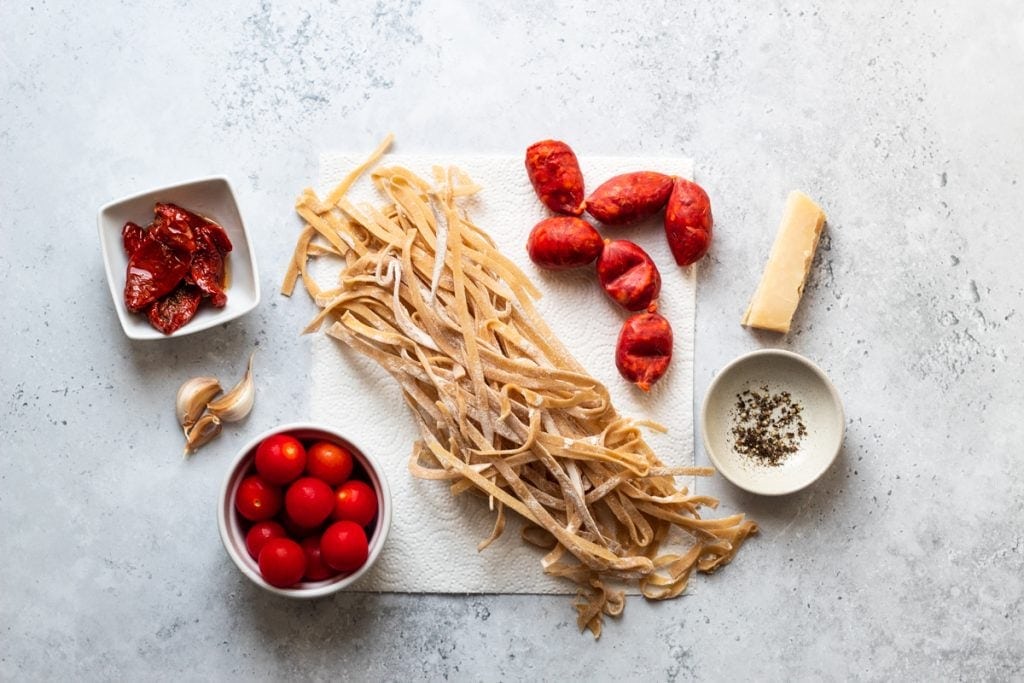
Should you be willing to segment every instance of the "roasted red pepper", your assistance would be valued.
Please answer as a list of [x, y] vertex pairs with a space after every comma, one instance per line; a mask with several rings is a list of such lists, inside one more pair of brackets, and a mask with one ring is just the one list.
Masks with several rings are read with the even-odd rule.
[[197, 310], [202, 298], [202, 292], [198, 287], [182, 282], [174, 291], [155, 302], [148, 309], [147, 316], [151, 324], [166, 335], [170, 335], [192, 319]]

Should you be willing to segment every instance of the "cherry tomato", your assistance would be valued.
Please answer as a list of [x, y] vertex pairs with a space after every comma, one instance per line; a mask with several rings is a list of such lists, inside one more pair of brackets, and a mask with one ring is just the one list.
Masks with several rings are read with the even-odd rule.
[[289, 537], [296, 539], [301, 539], [312, 536], [319, 536], [324, 529], [324, 525], [320, 524], [309, 526], [300, 524], [290, 517], [286, 509], [279, 514], [278, 519], [284, 527]]
[[352, 454], [345, 448], [330, 442], [321, 441], [315, 443], [309, 448], [306, 469], [309, 475], [320, 479], [332, 486], [337, 486], [348, 480], [353, 470], [354, 463]]
[[307, 456], [305, 450], [300, 442], [293, 437], [285, 434], [277, 434], [266, 438], [258, 445], [255, 457], [255, 464], [257, 472], [265, 478], [268, 482], [281, 485], [286, 484], [298, 478], [305, 468]]
[[235, 503], [236, 508], [243, 517], [251, 521], [261, 521], [269, 519], [278, 513], [282, 506], [282, 495], [279, 488], [272, 485], [259, 475], [250, 475], [241, 482], [236, 494]]
[[265, 543], [259, 554], [258, 563], [262, 577], [271, 585], [281, 588], [292, 586], [301, 580], [306, 570], [306, 556], [301, 546], [294, 540], [287, 538], [272, 538]]
[[320, 540], [321, 558], [327, 566], [342, 572], [351, 572], [362, 566], [368, 558], [368, 543], [366, 535], [362, 527], [357, 523], [350, 521], [340, 521], [334, 523], [326, 529]]
[[310, 581], [320, 581], [334, 576], [336, 572], [324, 563], [322, 557], [319, 537], [314, 537], [305, 538], [300, 544], [305, 554], [306, 560], [306, 567], [304, 578]]
[[377, 512], [378, 505], [376, 495], [372, 487], [361, 481], [353, 480], [345, 483], [334, 492], [334, 507], [331, 518], [338, 521], [346, 520], [355, 522], [361, 526], [365, 527], [372, 521]]
[[291, 484], [285, 493], [285, 507], [288, 517], [300, 527], [315, 527], [327, 519], [335, 506], [333, 493], [330, 487], [319, 479], [312, 477], [302, 477]]
[[267, 541], [273, 538], [286, 537], [286, 532], [282, 525], [274, 521], [262, 521], [253, 525], [246, 535], [245, 541], [248, 552], [253, 559], [258, 559], [260, 551]]

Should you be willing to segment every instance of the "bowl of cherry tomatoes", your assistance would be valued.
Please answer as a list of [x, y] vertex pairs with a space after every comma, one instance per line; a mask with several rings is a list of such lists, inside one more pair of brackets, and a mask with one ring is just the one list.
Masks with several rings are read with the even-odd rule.
[[378, 559], [390, 528], [392, 503], [386, 479], [378, 464], [341, 434], [325, 426], [304, 423], [281, 426], [257, 436], [240, 451], [224, 482], [218, 508], [220, 534], [228, 554], [245, 576], [264, 589], [286, 597], [313, 598], [337, 592], [356, 582]]

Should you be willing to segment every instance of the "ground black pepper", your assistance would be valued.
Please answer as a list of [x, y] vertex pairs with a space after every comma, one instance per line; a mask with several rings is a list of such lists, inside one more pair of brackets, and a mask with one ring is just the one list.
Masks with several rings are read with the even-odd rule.
[[734, 408], [732, 433], [736, 452], [753, 458], [761, 464], [773, 466], [778, 465], [789, 455], [797, 451], [802, 439], [807, 433], [802, 417], [803, 406], [793, 400], [789, 392], [771, 393], [767, 385], [762, 385], [759, 390], [745, 390], [736, 396], [737, 400]]

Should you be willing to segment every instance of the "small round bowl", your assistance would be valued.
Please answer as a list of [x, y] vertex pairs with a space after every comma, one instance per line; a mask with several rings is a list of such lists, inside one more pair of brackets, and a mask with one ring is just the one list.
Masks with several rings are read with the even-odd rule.
[[[782, 495], [792, 493], [809, 486], [827, 471], [840, 451], [845, 429], [844, 411], [838, 392], [823, 371], [806, 358], [786, 350], [764, 349], [741, 356], [724, 367], [713, 380], [703, 402], [701, 421], [704, 445], [713, 464], [726, 479], [746, 491], [764, 495]], [[734, 450], [731, 432], [737, 395], [747, 389], [754, 390], [766, 385], [773, 394], [787, 390], [795, 401], [803, 406], [802, 417], [808, 433], [800, 440], [798, 450], [773, 465], [765, 464], [750, 456], [741, 454]]]
[[[228, 555], [242, 572], [257, 585], [274, 594], [294, 598], [314, 598], [329, 595], [346, 588], [354, 583], [371, 568], [380, 555], [390, 529], [392, 514], [392, 501], [390, 491], [383, 471], [376, 461], [337, 431], [325, 426], [307, 423], [292, 423], [269, 430], [254, 438], [240, 450], [227, 475], [220, 494], [218, 513], [220, 535]], [[303, 442], [321, 440], [333, 442], [349, 450], [376, 493], [378, 504], [376, 519], [368, 530], [369, 554], [365, 564], [354, 572], [315, 582], [304, 581], [288, 588], [278, 588], [267, 583], [260, 574], [257, 562], [249, 555], [245, 542], [245, 530], [234, 504], [236, 492], [241, 481], [254, 471], [254, 460], [256, 448], [267, 436], [288, 433]]]

